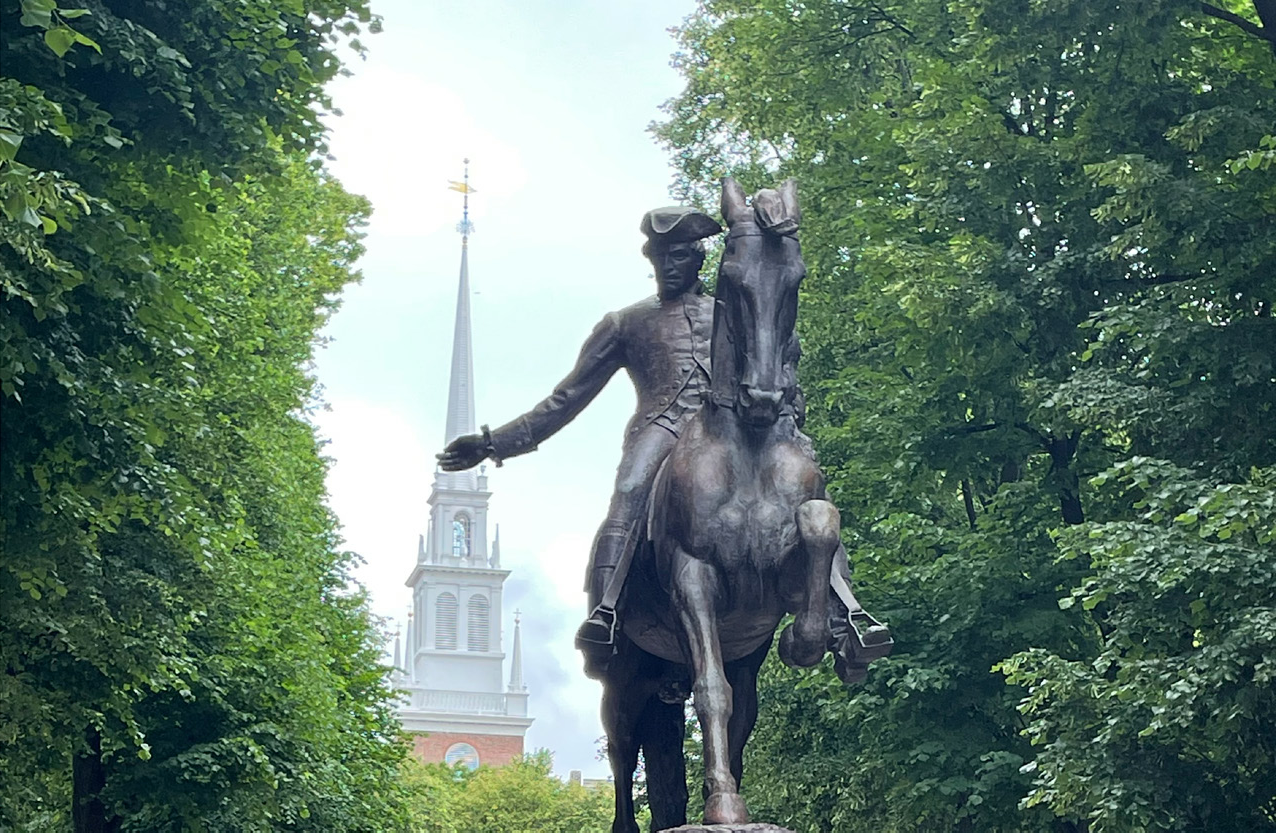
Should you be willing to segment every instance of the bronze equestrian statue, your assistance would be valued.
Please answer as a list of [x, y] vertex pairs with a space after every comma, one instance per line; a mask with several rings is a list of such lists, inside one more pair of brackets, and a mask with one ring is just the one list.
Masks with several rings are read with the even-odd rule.
[[829, 585], [840, 529], [838, 509], [826, 499], [824, 478], [784, 407], [796, 396], [796, 350], [792, 350], [800, 284], [805, 274], [796, 233], [799, 220], [795, 182], [756, 194], [751, 208], [735, 180], [725, 180], [721, 210], [730, 230], [718, 274], [711, 345], [713, 375], [708, 401], [684, 431], [657, 475], [651, 499], [648, 530], [652, 556], [638, 563], [622, 600], [621, 652], [604, 681], [604, 721], [618, 800], [613, 831], [636, 831], [627, 791], [640, 747], [646, 755], [654, 829], [681, 824], [685, 815], [685, 790], [657, 801], [657, 794], [675, 791], [679, 766], [668, 746], [673, 733], [670, 688], [676, 688], [680, 669], [687, 668], [703, 738], [705, 824], [747, 823], [748, 813], [738, 791], [745, 745], [757, 716], [756, 675], [783, 617], [796, 616], [780, 635], [779, 656], [788, 665], [808, 667], [819, 663], [829, 643]]
[[706, 822], [740, 822], [748, 817], [738, 793], [743, 748], [757, 715], [756, 676], [780, 619], [790, 611], [798, 618], [781, 636], [780, 656], [788, 664], [812, 666], [833, 649], [838, 674], [849, 683], [861, 679], [868, 662], [890, 651], [889, 631], [862, 611], [851, 592], [836, 509], [826, 498], [823, 477], [800, 427], [802, 406], [795, 375], [799, 351], [794, 330], [798, 285], [804, 272], [795, 235], [798, 219], [795, 185], [760, 192], [751, 210], [734, 180], [725, 181], [722, 212], [731, 227], [715, 300], [705, 295], [698, 274], [704, 257], [701, 239], [722, 230], [711, 217], [687, 208], [657, 209], [642, 220], [658, 282], [658, 296], [607, 316], [587, 341], [574, 370], [534, 410], [498, 429], [456, 439], [439, 457], [442, 468], [452, 471], [530, 451], [574, 417], [622, 366], [628, 370], [638, 392], [639, 409], [630, 422], [609, 515], [595, 540], [588, 580], [591, 614], [576, 636], [589, 674], [604, 681], [603, 717], [616, 789], [615, 831], [633, 831], [632, 777], [640, 748], [645, 756], [654, 830], [683, 824], [686, 810], [683, 703], [692, 688], [705, 739]]

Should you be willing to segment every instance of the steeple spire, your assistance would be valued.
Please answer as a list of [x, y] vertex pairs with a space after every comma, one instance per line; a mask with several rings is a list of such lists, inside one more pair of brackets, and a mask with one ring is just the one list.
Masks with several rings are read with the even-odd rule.
[[476, 191], [468, 183], [468, 157], [465, 162], [463, 182], [451, 181], [449, 187], [463, 194], [463, 216], [456, 229], [462, 236], [461, 260], [453, 341], [446, 427], [445, 445], [460, 435], [475, 433], [474, 379], [470, 314], [470, 292], [468, 270], [468, 237], [475, 230], [468, 213], [468, 196]]
[[520, 624], [521, 611], [516, 609], [511, 668], [508, 690], [515, 693], [525, 692], [527, 688], [523, 680], [522, 658]]

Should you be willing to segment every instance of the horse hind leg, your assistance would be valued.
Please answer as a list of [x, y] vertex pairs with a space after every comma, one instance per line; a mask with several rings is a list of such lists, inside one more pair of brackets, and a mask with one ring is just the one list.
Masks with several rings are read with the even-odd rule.
[[686, 779], [686, 764], [683, 746], [685, 734], [685, 717], [682, 703], [666, 703], [653, 697], [649, 702], [640, 721], [639, 737], [645, 764], [647, 794], [651, 812], [651, 830], [658, 831], [685, 825], [688, 794]]
[[693, 689], [694, 703], [703, 736], [705, 779], [704, 824], [742, 824], [748, 822], [748, 813], [730, 769], [730, 752], [728, 726], [732, 712], [732, 690], [726, 677], [716, 621], [717, 573], [712, 566], [678, 550], [673, 560], [672, 596], [692, 665], [694, 678]]
[[827, 500], [810, 500], [800, 505], [796, 514], [806, 585], [804, 595], [793, 622], [782, 631], [778, 649], [779, 656], [784, 663], [792, 667], [810, 667], [818, 663], [826, 652], [829, 636], [828, 616], [827, 612], [830, 574], [834, 554], [840, 541], [840, 516], [835, 506]]

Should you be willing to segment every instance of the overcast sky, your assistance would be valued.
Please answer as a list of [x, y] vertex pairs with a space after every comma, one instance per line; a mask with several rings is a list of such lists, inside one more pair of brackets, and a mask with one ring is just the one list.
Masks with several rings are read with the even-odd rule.
[[[671, 203], [669, 159], [646, 132], [661, 103], [679, 92], [682, 80], [668, 65], [674, 44], [668, 31], [693, 10], [691, 0], [613, 3], [590, 0], [473, 0], [463, 3], [378, 0], [373, 9], [384, 17], [384, 33], [365, 39], [370, 54], [330, 88], [344, 116], [331, 120], [332, 170], [349, 190], [367, 196], [376, 208], [366, 240], [362, 285], [351, 287], [326, 332], [332, 343], [318, 356], [317, 373], [330, 409], [315, 418], [334, 464], [328, 479], [332, 505], [343, 523], [346, 541], [366, 562], [358, 571], [378, 614], [403, 621], [411, 601], [405, 581], [415, 560], [417, 536], [425, 531], [435, 454], [443, 445], [449, 361], [459, 262], [459, 194], [446, 190], [447, 180], [461, 178], [463, 158], [471, 158], [472, 218], [477, 228], [470, 245], [477, 421], [499, 426], [537, 403], [571, 367], [582, 342], [601, 316], [655, 292], [638, 227], [643, 211]], [[607, 766], [597, 759], [599, 684], [584, 679], [571, 637], [584, 612], [583, 575], [590, 544], [609, 498], [625, 423], [635, 406], [632, 386], [622, 374], [575, 422], [535, 453], [489, 469], [492, 520], [501, 526], [502, 566], [513, 571], [505, 590], [505, 649], [509, 651], [514, 608], [522, 609], [525, 673], [534, 723], [527, 735], [527, 749], [549, 748], [557, 771], [604, 775]]]

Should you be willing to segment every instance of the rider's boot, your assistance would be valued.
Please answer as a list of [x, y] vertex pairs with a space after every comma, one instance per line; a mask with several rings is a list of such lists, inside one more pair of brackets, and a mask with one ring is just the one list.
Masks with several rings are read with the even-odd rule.
[[[575, 645], [582, 652], [586, 676], [597, 680], [605, 671], [614, 652], [616, 614], [614, 609], [605, 608], [601, 603], [604, 593], [615, 571], [614, 565], [594, 565], [589, 583], [589, 600], [590, 614], [576, 632]], [[603, 543], [609, 539], [605, 538], [600, 543], [600, 550]]]

